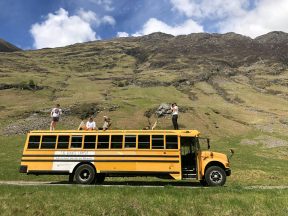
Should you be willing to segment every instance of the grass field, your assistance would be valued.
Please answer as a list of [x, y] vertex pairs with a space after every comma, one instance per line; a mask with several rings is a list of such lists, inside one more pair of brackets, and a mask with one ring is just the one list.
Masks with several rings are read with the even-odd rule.
[[[163, 180], [151, 177], [117, 178], [107, 178], [106, 187], [96, 186], [68, 185], [66, 176], [33, 176], [17, 173], [20, 162], [25, 136], [0, 137], [0, 169], [0, 181], [22, 180], [27, 181], [50, 181], [59, 182], [64, 185], [19, 186], [7, 185], [0, 185], [0, 209], [1, 215], [71, 215], [71, 211], [76, 215], [272, 215], [283, 215], [287, 214], [288, 191], [287, 187], [288, 177], [288, 171], [286, 167], [287, 158], [283, 160], [278, 157], [280, 152], [288, 151], [287, 147], [266, 149], [261, 145], [244, 146], [240, 143], [243, 137], [238, 137], [216, 140], [212, 142], [212, 150], [228, 153], [228, 148], [233, 147], [236, 152], [232, 160], [232, 174], [224, 187], [214, 188], [206, 188], [201, 186], [195, 181], [180, 182]], [[259, 188], [249, 189], [250, 186], [286, 186], [282, 189], [263, 189]], [[143, 187], [141, 185], [155, 186], [160, 185], [165, 187]], [[257, 133], [249, 138], [257, 137]]]
[[183, 188], [164, 187], [164, 188], [119, 187], [79, 186], [29, 186], [25, 187], [19, 186], [0, 186], [1, 198], [0, 207], [1, 215], [104, 215], [205, 215], [287, 215], [288, 209], [287, 205], [288, 199], [288, 190], [250, 190], [239, 187], [203, 188], [195, 188], [191, 189]]

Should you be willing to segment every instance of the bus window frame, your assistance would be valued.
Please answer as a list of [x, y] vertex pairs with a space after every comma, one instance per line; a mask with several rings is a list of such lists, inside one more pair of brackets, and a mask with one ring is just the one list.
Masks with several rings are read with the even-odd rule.
[[[165, 145], [165, 133], [161, 134], [151, 134], [150, 137], [150, 150], [166, 150]], [[152, 138], [153, 140], [153, 135], [156, 136], [162, 136], [163, 138], [163, 148], [152, 148], [153, 143], [152, 140], [153, 142]]]
[[[138, 150], [138, 135], [136, 134], [127, 134], [123, 135], [123, 149], [127, 150], [131, 150], [129, 149], [134, 150]], [[125, 140], [126, 136], [135, 136], [136, 140], [135, 138], [135, 147], [126, 147], [126, 138]]]
[[[41, 141], [39, 146], [40, 148], [38, 149], [46, 151], [48, 150], [49, 151], [50, 150], [55, 151], [56, 150], [57, 142], [58, 135], [50, 134], [47, 135], [48, 134], [42, 135], [41, 136]], [[50, 137], [55, 136], [56, 138], [54, 148], [42, 148], [43, 137], [45, 136], [49, 137], [50, 135]]]
[[[67, 149], [72, 150], [78, 149], [82, 150], [83, 149], [84, 135], [85, 134], [78, 135], [80, 134], [71, 134], [70, 137], [69, 144], [69, 148]], [[77, 148], [73, 147], [72, 149], [71, 144], [72, 146], [72, 140], [73, 136], [78, 137], [82, 136], [80, 137], [82, 137], [81, 147], [79, 148]]]
[[[31, 133], [28, 137], [27, 141], [25, 142], [27, 142], [26, 149], [27, 151], [40, 150], [40, 148], [42, 141], [42, 135], [32, 134]], [[31, 136], [39, 136], [40, 138], [40, 139], [39, 143], [38, 148], [28, 148], [29, 146], [29, 141]]]
[[[108, 135], [110, 136], [109, 144], [110, 148], [108, 149], [115, 150], [119, 150], [119, 149], [123, 150], [124, 148], [124, 144], [123, 146], [124, 142], [124, 136], [126, 135], [122, 134], [112, 134]], [[122, 136], [121, 148], [114, 148], [110, 147], [112, 146], [112, 136]]]
[[[98, 135], [96, 134], [84, 134], [83, 141], [83, 149], [86, 150], [95, 150], [97, 146], [97, 141]], [[86, 136], [95, 136], [96, 137], [95, 140], [94, 144], [95, 144], [94, 148], [84, 148], [85, 146], [85, 140]]]
[[[167, 151], [171, 150], [171, 151], [175, 150], [179, 150], [181, 145], [180, 142], [180, 136], [179, 135], [171, 134], [173, 135], [169, 134], [165, 134], [165, 150], [169, 150]], [[167, 138], [166, 140], [167, 136], [176, 136], [177, 138], [177, 148], [174, 148], [170, 149], [172, 148], [167, 149]]]
[[[147, 150], [145, 151], [149, 150], [152, 150], [151, 140], [152, 138], [151, 134], [137, 134], [137, 148], [136, 149], [141, 151], [142, 150]], [[149, 148], [139, 148], [139, 136], [149, 136]]]
[[[103, 150], [110, 150], [110, 146], [111, 142], [110, 143], [111, 138], [111, 134], [98, 134], [97, 136], [96, 145], [96, 149]], [[99, 136], [108, 136], [109, 137], [108, 142], [108, 148], [98, 148], [99, 138]]]
[[[57, 137], [56, 150], [59, 150], [57, 149], [65, 151], [63, 150], [69, 150], [70, 149], [71, 139], [71, 135], [65, 134], [58, 134]], [[61, 136], [65, 136], [69, 137], [68, 142], [68, 147], [66, 148], [58, 148], [59, 141], [59, 137]]]

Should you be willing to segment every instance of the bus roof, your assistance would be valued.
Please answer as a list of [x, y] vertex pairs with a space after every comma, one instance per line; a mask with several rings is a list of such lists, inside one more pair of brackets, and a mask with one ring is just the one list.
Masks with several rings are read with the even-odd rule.
[[57, 130], [53, 131], [47, 130], [35, 130], [28, 133], [33, 134], [56, 134], [63, 133], [68, 134], [66, 133], [76, 134], [74, 133], [81, 134], [87, 134], [91, 133], [104, 134], [120, 134], [118, 133], [127, 134], [133, 133], [142, 134], [167, 134], [176, 135], [195, 136], [199, 136], [200, 132], [197, 130], [105, 130], [107, 131], [99, 130], [90, 131], [84, 130]]

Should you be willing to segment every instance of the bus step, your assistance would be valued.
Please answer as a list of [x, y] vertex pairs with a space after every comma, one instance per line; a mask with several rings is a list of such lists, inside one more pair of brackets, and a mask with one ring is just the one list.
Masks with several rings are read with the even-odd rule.
[[195, 178], [196, 176], [196, 174], [184, 174], [183, 173], [182, 178], [184, 179], [188, 178], [186, 179], [191, 178]]
[[195, 169], [188, 170], [186, 169], [181, 171], [183, 172], [187, 172], [187, 173], [191, 172], [195, 172]]

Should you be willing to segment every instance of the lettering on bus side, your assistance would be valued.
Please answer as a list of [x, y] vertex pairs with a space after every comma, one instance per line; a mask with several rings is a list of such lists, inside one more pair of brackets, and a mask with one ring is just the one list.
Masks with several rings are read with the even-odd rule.
[[93, 161], [94, 159], [95, 152], [93, 151], [55, 151], [54, 158], [54, 160], [58, 160], [57, 161], [61, 160], [65, 161], [68, 160], [78, 160]]

